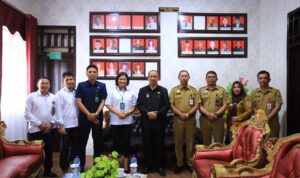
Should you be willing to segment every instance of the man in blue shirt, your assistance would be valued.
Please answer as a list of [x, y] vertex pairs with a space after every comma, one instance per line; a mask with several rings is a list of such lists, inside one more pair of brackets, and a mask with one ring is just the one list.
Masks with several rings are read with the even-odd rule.
[[84, 171], [85, 159], [86, 148], [87, 142], [89, 137], [90, 129], [92, 129], [92, 134], [94, 146], [94, 158], [100, 156], [101, 136], [102, 125], [103, 117], [103, 109], [107, 95], [106, 85], [103, 83], [97, 81], [98, 71], [97, 66], [93, 65], [89, 65], [86, 69], [86, 73], [88, 80], [84, 82], [79, 83], [77, 89], [75, 97], [76, 97], [76, 103], [78, 106], [80, 111], [79, 114], [79, 125], [80, 137], [79, 135], [80, 141], [80, 146], [79, 150], [80, 150], [81, 169], [82, 173]]

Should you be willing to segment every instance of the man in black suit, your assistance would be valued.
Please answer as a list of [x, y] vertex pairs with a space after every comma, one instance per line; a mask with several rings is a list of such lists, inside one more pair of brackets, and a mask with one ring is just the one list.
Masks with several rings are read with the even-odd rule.
[[224, 17], [222, 21], [222, 23], [220, 27], [220, 30], [230, 30], [231, 28], [232, 27], [228, 24], [229, 20], [228, 17]]
[[132, 50], [133, 48], [133, 52], [138, 51], [143, 51], [144, 50], [144, 46], [142, 45], [141, 44], [140, 39], [136, 39], [136, 44], [134, 45], [133, 46]]
[[240, 52], [244, 51], [244, 49], [241, 45], [241, 42], [239, 41], [237, 41], [236, 45], [233, 49], [233, 51], [240, 51]]
[[240, 29], [244, 29], [244, 24], [241, 24], [240, 19], [239, 15], [238, 17], [237, 15], [235, 18], [235, 21], [233, 25], [233, 30], [234, 30], [237, 29], [235, 30]]
[[94, 54], [95, 53], [99, 53], [104, 52], [104, 49], [101, 45], [101, 41], [100, 40], [96, 40], [95, 43], [95, 47], [93, 49]]
[[159, 85], [158, 84], [159, 75], [157, 70], [152, 70], [148, 72], [148, 77], [149, 85], [144, 87], [139, 90], [137, 102], [137, 106], [141, 113], [142, 137], [144, 157], [144, 164], [143, 173], [146, 174], [149, 172], [149, 168], [152, 159], [154, 165], [158, 168], [158, 173], [162, 176], [166, 176], [166, 173], [164, 169], [165, 154], [164, 147], [165, 136], [166, 118], [166, 114], [170, 106], [169, 98], [167, 89]]

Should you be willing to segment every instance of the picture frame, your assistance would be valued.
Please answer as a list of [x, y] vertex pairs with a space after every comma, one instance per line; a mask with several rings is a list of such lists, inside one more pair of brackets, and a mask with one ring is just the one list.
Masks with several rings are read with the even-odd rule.
[[95, 64], [98, 68], [98, 75], [97, 79], [104, 80], [114, 80], [118, 73], [123, 72], [127, 73], [128, 77], [132, 80], [147, 80], [148, 74], [148, 72], [152, 70], [156, 70], [160, 73], [160, 59], [90, 59], [90, 64]]
[[182, 57], [207, 58], [247, 58], [247, 37], [178, 37], [178, 57]]
[[90, 32], [100, 32], [121, 33], [160, 33], [160, 14], [157, 12], [101, 12], [93, 11], [95, 12], [90, 12], [90, 16], [89, 25]]
[[247, 14], [245, 13], [187, 13], [181, 12], [178, 16], [178, 26], [177, 24], [178, 33], [227, 33], [246, 34], [247, 32]]
[[116, 36], [112, 35], [108, 36], [98, 36], [94, 35], [96, 36], [90, 36], [90, 56], [145, 56], [160, 56], [160, 36], [127, 36], [129, 35]]

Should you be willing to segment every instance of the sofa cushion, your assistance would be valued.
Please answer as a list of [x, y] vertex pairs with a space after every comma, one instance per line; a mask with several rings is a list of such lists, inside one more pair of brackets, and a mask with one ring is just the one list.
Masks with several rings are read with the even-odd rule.
[[7, 157], [19, 155], [38, 154], [43, 154], [43, 145], [36, 144], [28, 145], [19, 145], [7, 143], [3, 143], [3, 151], [4, 155], [2, 156]]
[[211, 166], [214, 164], [226, 164], [230, 162], [228, 162], [219, 160], [207, 159], [199, 159], [194, 161], [194, 168], [197, 175], [197, 177], [202, 178], [207, 178], [211, 177]]
[[31, 154], [33, 155], [28, 155], [12, 156], [5, 158], [4, 158], [0, 160], [0, 170], [1, 178], [12, 178], [16, 177], [21, 178], [26, 178], [30, 176], [33, 172], [43, 164], [43, 155], [39, 155]]

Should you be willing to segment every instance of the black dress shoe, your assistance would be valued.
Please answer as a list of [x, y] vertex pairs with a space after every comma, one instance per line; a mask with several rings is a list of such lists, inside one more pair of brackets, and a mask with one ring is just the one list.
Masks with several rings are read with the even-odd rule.
[[180, 174], [182, 171], [183, 170], [183, 166], [176, 166], [174, 172], [176, 174]]
[[44, 172], [44, 176], [47, 177], [57, 177], [57, 174], [51, 171], [46, 171], [48, 172]]
[[149, 170], [149, 168], [148, 167], [144, 167], [143, 169], [143, 173], [146, 174], [148, 174]]
[[163, 168], [159, 168], [158, 171], [158, 173], [162, 176], [166, 176], [166, 173], [164, 169]]

